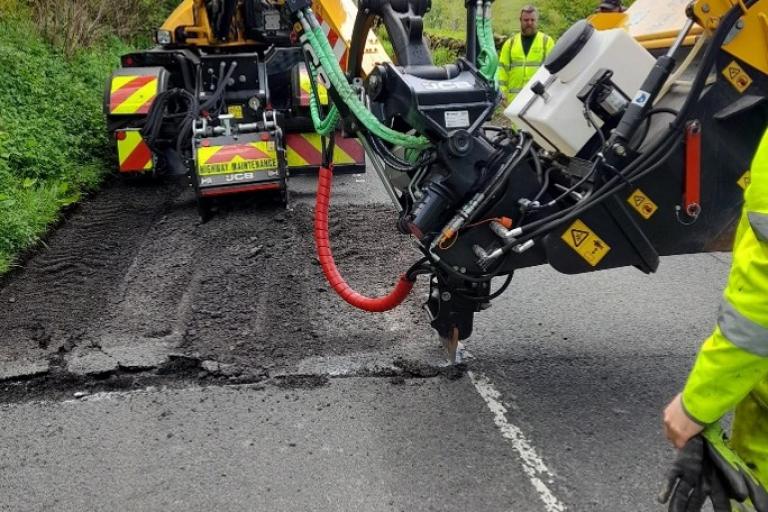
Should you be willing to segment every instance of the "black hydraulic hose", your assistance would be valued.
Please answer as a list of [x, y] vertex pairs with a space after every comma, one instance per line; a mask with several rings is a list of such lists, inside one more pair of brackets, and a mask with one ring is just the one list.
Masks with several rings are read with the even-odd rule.
[[[233, 61], [225, 75], [221, 78], [217, 87], [212, 96], [207, 99], [204, 103], [200, 105], [199, 109], [202, 111], [208, 109], [218, 101], [222, 95], [226, 87], [228, 82], [238, 65], [237, 61]], [[224, 64], [222, 61], [222, 65]]]
[[[633, 180], [644, 176], [660, 167], [679, 145], [680, 139], [674, 136], [676, 131], [681, 131], [694, 104], [699, 98], [706, 84], [706, 79], [715, 61], [716, 56], [729, 32], [740, 16], [741, 7], [737, 4], [723, 17], [702, 60], [702, 63], [692, 84], [691, 90], [683, 105], [664, 136], [660, 136], [645, 153], [641, 155], [616, 176], [610, 179], [589, 197], [564, 210], [533, 222], [522, 227], [527, 229], [538, 228], [533, 232], [510, 242], [502, 246], [502, 253], [506, 254], [517, 246], [542, 235], [573, 219], [587, 209], [598, 204]], [[442, 261], [434, 262], [445, 272], [470, 282], [486, 282], [496, 276], [499, 272], [493, 272], [477, 277], [468, 276], [458, 272]], [[746, 0], [745, 5], [750, 9], [758, 0]], [[651, 165], [646, 167], [650, 161]]]
[[405, 274], [409, 279], [415, 281], [417, 276], [424, 273], [431, 273], [431, 267], [425, 266], [426, 262], [427, 264], [429, 260], [426, 256], [421, 258], [408, 269]]
[[536, 175], [540, 180], [543, 179], [543, 169], [538, 155], [532, 146], [529, 151], [532, 158]]
[[164, 115], [167, 105], [168, 98], [176, 92], [176, 88], [161, 93], [155, 98], [145, 119], [145, 123], [140, 132], [142, 137], [153, 152], [158, 152], [157, 147], [155, 143], [158, 137]]
[[189, 91], [194, 94], [196, 90], [195, 86], [192, 82], [187, 64], [187, 59], [183, 55], [179, 54], [175, 54], [175, 59], [181, 70], [184, 84], [185, 88]]
[[524, 138], [520, 143], [513, 153], [504, 164], [502, 164], [492, 179], [489, 189], [485, 192], [484, 197], [467, 219], [466, 224], [472, 224], [478, 216], [485, 211], [500, 189], [507, 181], [512, 173], [523, 158], [531, 149], [533, 142], [533, 138]]
[[545, 205], [546, 207], [553, 206], [559, 201], [565, 198], [569, 195], [577, 190], [581, 186], [589, 180], [595, 173], [601, 160], [597, 159], [594, 163], [589, 172], [582, 177], [575, 183]]
[[[567, 215], [577, 208], [581, 208], [579, 212], [588, 207], [592, 206], [594, 200], [607, 193], [612, 193], [618, 190], [608, 189], [622, 181], [621, 187], [625, 185], [626, 175], [623, 181], [619, 176], [614, 176], [590, 195], [588, 205], [586, 199], [558, 212], [532, 222], [521, 227], [525, 230], [529, 230], [544, 225], [548, 225]], [[667, 145], [672, 145], [675, 139], [665, 138], [663, 142], [667, 144], [657, 146], [649, 155], [653, 157], [659, 157], [667, 154]], [[527, 235], [507, 244], [503, 247], [505, 254], [509, 250], [523, 241], [533, 237]], [[541, 231], [537, 230], [534, 234], [535, 237]], [[655, 158], [656, 162], [660, 159]]]
[[550, 179], [550, 174], [556, 170], [557, 170], [557, 167], [553, 166], [545, 170], [541, 187], [537, 194], [536, 194], [532, 200], [533, 203], [537, 202], [546, 192], [548, 188]]
[[416, 162], [409, 162], [392, 153], [383, 141], [374, 135], [370, 134], [364, 135], [375, 152], [388, 166], [400, 172], [411, 172], [416, 170], [424, 165], [428, 164], [433, 157], [431, 154], [422, 158]]
[[[605, 192], [604, 188], [621, 179], [615, 177], [601, 188], [602, 193], [592, 195], [566, 209], [534, 222], [526, 226], [539, 225], [555, 222], [564, 215], [572, 213], [572, 217], [558, 223], [558, 225], [563, 223], [578, 215], [583, 211], [592, 207], [595, 203], [590, 200], [593, 196], [601, 202], [615, 191]], [[496, 269], [479, 276], [470, 276], [459, 272], [441, 260], [433, 261], [445, 273], [468, 282], [484, 283], [499, 275], [502, 260], [497, 260]], [[556, 226], [547, 226], [533, 233], [502, 246], [503, 253], [506, 254], [511, 248], [523, 243], [555, 228]], [[642, 175], [647, 174], [662, 164], [675, 148], [676, 139], [668, 139], [671, 147], [658, 159], [657, 164], [646, 170]], [[661, 155], [663, 147], [658, 147], [657, 152]], [[547, 170], [553, 171], [553, 168]]]
[[596, 132], [600, 139], [601, 143], [601, 148], [604, 148], [606, 145], [606, 139], [600, 128], [596, 123], [592, 117], [590, 110], [592, 104], [592, 100], [597, 90], [596, 87], [591, 90], [586, 99], [583, 105], [583, 114], [588, 124], [592, 126]]
[[632, 150], [635, 151], [640, 148], [647, 137], [650, 130], [651, 122], [652, 117], [657, 114], [664, 113], [676, 116], [679, 114], [679, 111], [669, 108], [661, 107], [659, 108], [653, 108], [647, 113], [645, 121], [643, 126], [643, 130], [636, 144], [632, 146]]
[[631, 180], [639, 178], [658, 168], [665, 163], [666, 159], [673, 153], [680, 141], [676, 141], [676, 143], [672, 143], [666, 152], [652, 165], [636, 175], [628, 178], [626, 182], [619, 183], [620, 185], [609, 190], [605, 190], [611, 183], [621, 179], [617, 177], [611, 178], [608, 183], [598, 191], [594, 193], [589, 197], [589, 201], [582, 201], [565, 210], [559, 212], [558, 218], [551, 220], [543, 225], [533, 232], [505, 244], [502, 248], [503, 253], [506, 254], [514, 247], [541, 236], [575, 218], [583, 212], [599, 204], [625, 186]]
[[472, 302], [482, 303], [491, 301], [502, 295], [508, 288], [511, 283], [513, 277], [513, 273], [509, 273], [500, 288], [493, 293], [485, 297], [480, 297], [469, 295], [473, 291], [469, 289], [456, 289], [455, 291], [464, 298]]

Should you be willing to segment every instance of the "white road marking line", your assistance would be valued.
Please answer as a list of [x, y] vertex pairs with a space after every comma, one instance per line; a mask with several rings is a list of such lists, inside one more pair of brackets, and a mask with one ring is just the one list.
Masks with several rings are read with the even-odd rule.
[[507, 409], [500, 401], [501, 395], [484, 375], [476, 375], [470, 371], [468, 376], [478, 392], [494, 416], [494, 421], [504, 438], [508, 440], [521, 458], [523, 469], [545, 506], [546, 512], [563, 512], [567, 509], [564, 504], [558, 500], [547, 486], [545, 480], [551, 482], [554, 477], [532, 445], [526, 438], [520, 428], [508, 421], [506, 417]]

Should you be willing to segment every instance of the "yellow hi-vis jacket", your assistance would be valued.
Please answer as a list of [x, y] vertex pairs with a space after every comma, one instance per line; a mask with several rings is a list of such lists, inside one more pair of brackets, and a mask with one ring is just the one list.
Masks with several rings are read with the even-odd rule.
[[[745, 202], [736, 234], [728, 283], [724, 294], [715, 331], [703, 344], [683, 391], [683, 405], [690, 417], [703, 424], [713, 423], [745, 399], [752, 391], [753, 396], [768, 384], [768, 130], [763, 136], [751, 166], [750, 183], [745, 192]], [[768, 399], [768, 394], [759, 400]]]
[[497, 76], [501, 90], [505, 93], [507, 99], [510, 103], [542, 64], [554, 45], [554, 39], [539, 31], [536, 35], [527, 55], [524, 52], [521, 34], [519, 33], [505, 41], [500, 52]]

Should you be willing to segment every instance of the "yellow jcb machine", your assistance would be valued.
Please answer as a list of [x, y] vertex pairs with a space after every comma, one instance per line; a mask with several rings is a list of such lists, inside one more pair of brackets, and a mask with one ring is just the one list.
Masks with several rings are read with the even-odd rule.
[[[120, 173], [188, 176], [196, 192], [201, 216], [208, 217], [212, 198], [220, 195], [267, 190], [279, 191], [287, 202], [289, 175], [316, 171], [321, 161], [321, 142], [312, 125], [310, 107], [310, 81], [293, 24], [284, 13], [283, 0], [184, 0], [155, 33], [156, 46], [149, 50], [122, 55], [120, 68], [109, 77], [104, 105], [110, 132], [115, 138]], [[352, 24], [356, 10], [351, 0], [323, 0], [314, 5], [341, 67], [345, 69]], [[365, 172], [365, 160], [359, 140], [338, 135], [336, 140], [334, 156], [336, 172]], [[328, 102], [326, 91], [318, 84], [316, 93], [321, 105]], [[374, 39], [370, 48], [380, 48]]]

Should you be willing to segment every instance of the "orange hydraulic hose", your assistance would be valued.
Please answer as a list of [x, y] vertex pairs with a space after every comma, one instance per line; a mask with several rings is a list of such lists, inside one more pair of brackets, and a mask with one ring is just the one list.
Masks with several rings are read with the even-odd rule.
[[342, 298], [351, 305], [368, 312], [383, 312], [393, 309], [403, 302], [410, 292], [414, 284], [406, 275], [402, 275], [394, 288], [388, 295], [378, 298], [369, 298], [354, 291], [341, 276], [335, 264], [330, 247], [328, 228], [328, 212], [330, 201], [330, 194], [333, 175], [332, 169], [322, 166], [319, 172], [314, 223], [315, 238], [318, 256], [323, 272], [330, 285], [337, 293]]

